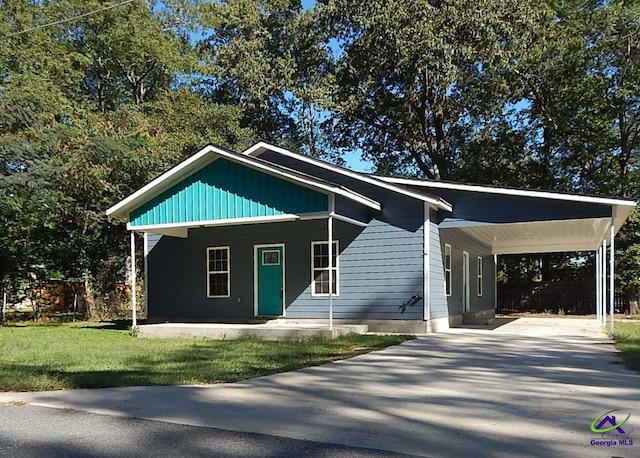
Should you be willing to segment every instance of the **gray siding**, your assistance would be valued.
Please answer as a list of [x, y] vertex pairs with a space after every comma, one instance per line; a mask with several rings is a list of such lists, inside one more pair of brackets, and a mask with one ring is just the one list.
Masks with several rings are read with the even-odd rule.
[[148, 251], [151, 252], [163, 236], [159, 234], [149, 233], [147, 235]]
[[[324, 318], [328, 316], [328, 297], [311, 297], [311, 241], [327, 240], [327, 220], [314, 220], [280, 223], [256, 224], [189, 230], [189, 238], [156, 237], [149, 255], [149, 316], [153, 318], [196, 319], [251, 318], [254, 314], [253, 296], [254, 290], [254, 244], [285, 243], [285, 283], [286, 315], [290, 317], [309, 318]], [[333, 301], [335, 318], [372, 319], [422, 319], [423, 310], [422, 301], [407, 304], [413, 295], [422, 295], [423, 264], [422, 253], [422, 203], [400, 197], [391, 205], [387, 205], [366, 228], [336, 221], [334, 225], [334, 238], [339, 240], [340, 255], [339, 294]], [[231, 283], [230, 298], [206, 298], [206, 248], [213, 246], [230, 246]]]
[[[444, 229], [440, 231], [441, 253], [444, 253], [444, 245], [448, 242], [452, 247], [452, 296], [446, 297], [450, 316], [463, 314], [463, 285], [462, 281], [463, 271], [463, 251], [467, 251], [469, 255], [469, 279], [470, 283], [469, 306], [469, 311], [479, 311], [495, 308], [495, 268], [494, 259], [490, 249], [471, 238], [454, 229]], [[477, 256], [483, 257], [483, 295], [478, 297], [477, 278]], [[442, 282], [444, 286], [444, 276]]]
[[[412, 296], [422, 296], [423, 283], [422, 234], [422, 203], [408, 199], [399, 199], [394, 204], [384, 208], [382, 214], [365, 228], [360, 228], [357, 236], [347, 244], [340, 236], [340, 285], [339, 296], [333, 299], [335, 318], [370, 319], [423, 319], [423, 300], [411, 302]], [[287, 310], [287, 316], [303, 318], [324, 317], [328, 316], [328, 299], [324, 297], [312, 297], [309, 285], [293, 302]], [[310, 259], [307, 265], [308, 277], [307, 284], [310, 284]], [[414, 230], [407, 230], [406, 227], [414, 228], [418, 227]], [[338, 226], [343, 228], [345, 223]]]

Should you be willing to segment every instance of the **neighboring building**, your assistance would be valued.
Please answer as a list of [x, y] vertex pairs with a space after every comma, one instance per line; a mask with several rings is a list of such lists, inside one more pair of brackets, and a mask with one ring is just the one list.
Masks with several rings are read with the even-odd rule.
[[[331, 308], [333, 320], [368, 324], [370, 330], [424, 332], [463, 323], [483, 323], [492, 319], [495, 308], [496, 255], [507, 254], [598, 250], [600, 264], [604, 266], [603, 246], [622, 225], [636, 203], [628, 200], [374, 176], [359, 173], [264, 143], [259, 143], [240, 154], [209, 145], [108, 210], [106, 214], [128, 220], [128, 229], [144, 234], [148, 319], [155, 321], [250, 321], [258, 317], [284, 317], [288, 319], [327, 320]], [[601, 287], [598, 299], [606, 297]]]

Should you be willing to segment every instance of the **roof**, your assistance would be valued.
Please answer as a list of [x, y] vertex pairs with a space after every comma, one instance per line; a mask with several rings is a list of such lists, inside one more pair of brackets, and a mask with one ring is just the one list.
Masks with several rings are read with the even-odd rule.
[[289, 151], [283, 148], [272, 145], [266, 142], [259, 142], [244, 151], [242, 154], [248, 156], [256, 157], [265, 152], [270, 151], [334, 172], [386, 190], [426, 202], [436, 209], [441, 209], [447, 211], [452, 211], [452, 206], [442, 198], [430, 194], [424, 193], [418, 191], [381, 180], [377, 177], [359, 173], [309, 156]]
[[505, 196], [514, 196], [557, 200], [569, 202], [578, 202], [611, 206], [614, 219], [614, 227], [618, 230], [622, 225], [636, 205], [634, 200], [610, 197], [601, 197], [588, 195], [511, 188], [439, 181], [432, 181], [402, 178], [392, 177], [383, 177], [381, 176], [377, 178], [386, 182], [397, 184], [422, 187], [434, 189], [441, 189], [483, 193], [490, 194], [497, 194]]
[[348, 199], [377, 210], [381, 209], [380, 203], [338, 184], [322, 179], [253, 157], [231, 151], [212, 145], [207, 146], [150, 182], [135, 192], [108, 209], [106, 213], [111, 216], [124, 218], [128, 217], [129, 212], [137, 208], [177, 183], [221, 157], [271, 175], [318, 191], [340, 195]]

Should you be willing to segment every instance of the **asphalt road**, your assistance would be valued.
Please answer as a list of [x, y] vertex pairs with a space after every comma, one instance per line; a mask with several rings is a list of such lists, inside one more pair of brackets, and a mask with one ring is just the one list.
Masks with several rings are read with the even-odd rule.
[[70, 458], [85, 457], [89, 458], [130, 457], [142, 458], [175, 457], [327, 457], [350, 458], [377, 457], [397, 457], [410, 456], [396, 453], [257, 434], [226, 431], [213, 428], [198, 427], [153, 421], [94, 414], [80, 411], [21, 405], [0, 405], [0, 457], [23, 458]]

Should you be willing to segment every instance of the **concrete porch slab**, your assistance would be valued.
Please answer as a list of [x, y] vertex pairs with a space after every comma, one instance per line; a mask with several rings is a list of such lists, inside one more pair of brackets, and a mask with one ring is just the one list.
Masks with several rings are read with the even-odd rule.
[[141, 325], [137, 327], [137, 336], [144, 338], [203, 338], [219, 340], [233, 340], [247, 338], [253, 338], [261, 340], [303, 340], [319, 338], [326, 339], [333, 339], [350, 333], [365, 334], [368, 330], [367, 325], [344, 325], [334, 326], [333, 330], [329, 329], [328, 325], [318, 324], [308, 324], [290, 323], [284, 324], [277, 320], [271, 322], [256, 324], [197, 323], [166, 323]]

